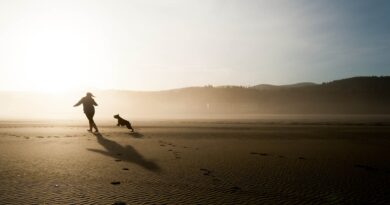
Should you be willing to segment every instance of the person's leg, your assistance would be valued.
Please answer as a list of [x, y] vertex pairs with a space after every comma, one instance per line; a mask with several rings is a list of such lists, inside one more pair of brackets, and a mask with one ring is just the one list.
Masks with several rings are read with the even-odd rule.
[[100, 132], [99, 131], [96, 124], [95, 123], [94, 121], [93, 123], [93, 127], [94, 127], [96, 132]]
[[[99, 132], [97, 126], [94, 121], [93, 119], [94, 113], [92, 113], [91, 118], [92, 125], [95, 129], [96, 132]], [[92, 129], [92, 128], [91, 127], [91, 129]]]
[[93, 122], [93, 117], [92, 119], [93, 116], [89, 113], [85, 113], [87, 118], [89, 122], [89, 130], [88, 131], [92, 132]]

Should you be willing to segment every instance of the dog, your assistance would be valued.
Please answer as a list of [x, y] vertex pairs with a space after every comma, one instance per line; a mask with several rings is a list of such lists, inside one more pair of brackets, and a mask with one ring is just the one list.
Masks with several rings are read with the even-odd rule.
[[118, 126], [126, 126], [127, 128], [132, 130], [133, 133], [134, 131], [134, 129], [132, 127], [130, 122], [120, 117], [118, 113], [117, 115], [114, 115], [114, 118], [118, 119], [117, 127]]

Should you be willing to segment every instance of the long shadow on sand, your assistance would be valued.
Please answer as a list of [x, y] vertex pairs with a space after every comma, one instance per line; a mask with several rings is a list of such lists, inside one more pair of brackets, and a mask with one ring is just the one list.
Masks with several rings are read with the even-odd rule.
[[160, 171], [160, 167], [155, 163], [152, 161], [146, 159], [130, 145], [123, 146], [114, 141], [108, 139], [99, 133], [94, 134], [97, 138], [98, 143], [103, 146], [106, 150], [106, 151], [95, 149], [87, 149], [90, 151], [98, 153], [115, 158], [115, 159], [129, 162], [137, 164], [148, 170], [157, 172]]

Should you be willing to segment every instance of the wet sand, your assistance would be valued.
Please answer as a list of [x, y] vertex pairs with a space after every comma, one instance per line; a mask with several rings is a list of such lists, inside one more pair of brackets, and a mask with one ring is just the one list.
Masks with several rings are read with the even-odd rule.
[[116, 122], [102, 124], [100, 134], [88, 133], [83, 123], [0, 122], [0, 204], [180, 204], [278, 204], [282, 203], [295, 204], [390, 204], [390, 125], [386, 123], [325, 123], [317, 122], [271, 123], [252, 121], [245, 122], [219, 121], [187, 121], [178, 121], [134, 122], [136, 133], [130, 134], [127, 129], [110, 126]]

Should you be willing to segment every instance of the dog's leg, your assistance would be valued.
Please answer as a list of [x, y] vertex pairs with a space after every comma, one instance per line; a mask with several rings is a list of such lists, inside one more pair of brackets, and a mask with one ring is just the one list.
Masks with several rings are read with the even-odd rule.
[[132, 127], [130, 122], [126, 122], [126, 124], [127, 128], [132, 130], [133, 133], [134, 131], [134, 129]]
[[131, 124], [128, 122], [126, 122], [126, 127], [129, 129], [131, 129]]

